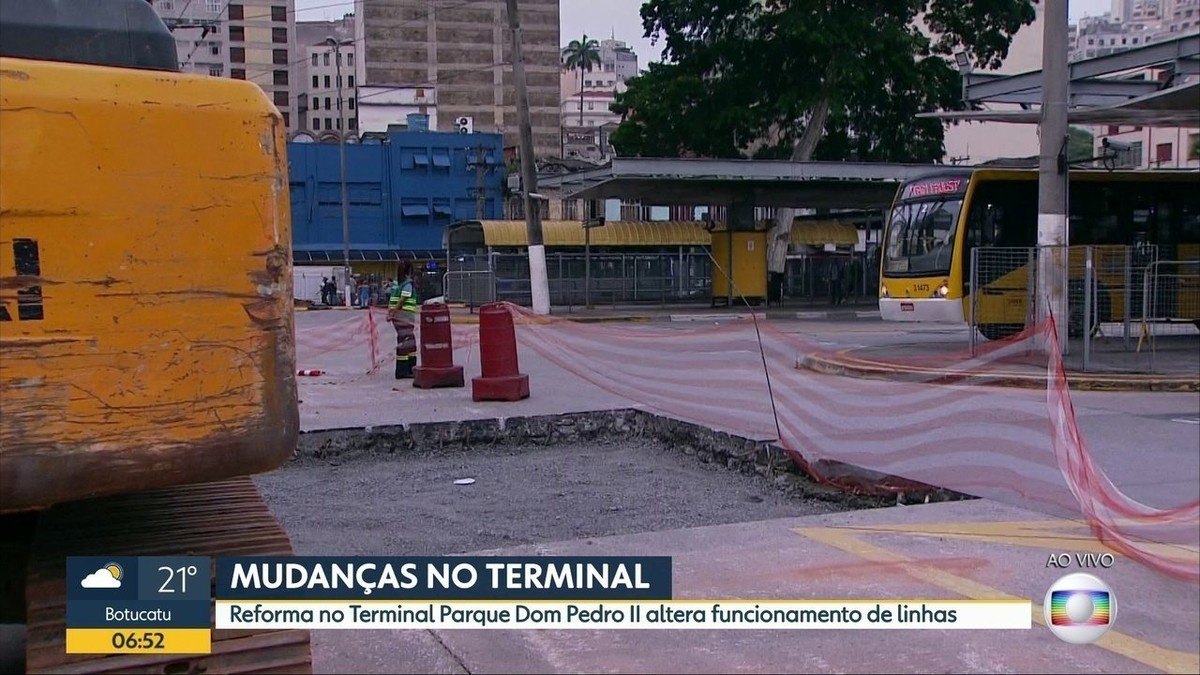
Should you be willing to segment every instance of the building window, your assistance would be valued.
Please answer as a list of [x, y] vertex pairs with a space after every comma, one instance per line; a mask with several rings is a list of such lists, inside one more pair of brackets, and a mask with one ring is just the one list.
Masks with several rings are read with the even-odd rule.
[[245, 63], [245, 49], [241, 47], [233, 47], [229, 48], [230, 60], [233, 63]]
[[353, 131], [357, 129], [357, 119], [353, 117], [347, 120], [348, 129]]
[[337, 118], [339, 119], [336, 119], [336, 129], [340, 131], [342, 130], [342, 122], [341, 118]]
[[325, 118], [325, 129], [327, 130], [331, 130], [333, 129], [332, 118]]
[[275, 22], [287, 22], [287, 10], [286, 6], [271, 6], [271, 20]]
[[205, 6], [207, 11], [211, 13], [218, 13], [222, 11], [224, 5], [221, 0], [206, 0]]
[[329, 96], [324, 98], [325, 109], [329, 110], [333, 110], [332, 100]]
[[332, 83], [331, 76], [327, 75], [325, 76], [324, 77], [324, 85], [326, 89], [328, 89], [332, 87]]
[[336, 65], [341, 66], [343, 62], [342, 58], [342, 54], [339, 50], [337, 53], [336, 51]]
[[284, 91], [275, 91], [273, 94], [273, 102], [278, 106], [287, 106], [289, 103], [289, 99], [288, 92]]
[[218, 42], [210, 42], [208, 43], [211, 55], [218, 56], [221, 54], [221, 44]]
[[1191, 133], [1188, 137], [1188, 160], [1193, 161], [1200, 160], [1200, 133]]
[[354, 52], [350, 52], [346, 54], [347, 61], [347, 65], [349, 66], [353, 66], [354, 64]]
[[273, 63], [277, 65], [289, 65], [289, 57], [288, 50], [284, 49], [273, 49]]
[[312, 118], [312, 126], [313, 130], [318, 131], [321, 129], [321, 122], [320, 118]]
[[354, 77], [353, 75], [349, 75], [348, 77], [347, 75], [348, 81], [348, 86], [351, 88], [355, 87], [355, 82]]
[[321, 110], [321, 99], [313, 96], [312, 102], [312, 106], [314, 110]]
[[244, 7], [240, 4], [230, 4], [228, 7], [228, 20], [244, 20]]
[[354, 97], [350, 97], [347, 102], [347, 106], [349, 110], [354, 110], [356, 105]]
[[337, 83], [337, 85], [340, 89], [343, 85], [343, 80], [341, 76], [336, 77]]
[[161, 0], [158, 4], [160, 10], [165, 11], [173, 11], [173, 3], [169, 0]]
[[272, 43], [285, 44], [288, 42], [288, 33], [287, 28], [272, 28]]
[[229, 31], [229, 40], [236, 42], [245, 42], [245, 28], [242, 26], [230, 26]]
[[313, 75], [311, 79], [311, 85], [313, 89], [317, 89], [319, 86], [319, 80], [318, 76], [314, 75]]
[[230, 72], [230, 76], [232, 79], [245, 80], [246, 78], [246, 71], [241, 68], [232, 68]]
[[288, 70], [273, 70], [273, 81], [275, 85], [284, 86], [288, 85]]
[[1156, 145], [1155, 152], [1155, 156], [1157, 164], [1167, 163], [1171, 162], [1173, 158], [1173, 145], [1170, 143], [1162, 143]]
[[1114, 125], [1108, 125], [1106, 131], [1106, 135], [1110, 136], [1117, 135], [1120, 133], [1118, 126]]
[[314, 52], [311, 56], [311, 65], [313, 66], [317, 66], [318, 64], [318, 54]]
[[219, 77], [223, 75], [223, 67], [220, 65], [209, 65], [209, 76]]
[[323, 56], [323, 63], [326, 67], [330, 65], [330, 54], [329, 52], [325, 52]]

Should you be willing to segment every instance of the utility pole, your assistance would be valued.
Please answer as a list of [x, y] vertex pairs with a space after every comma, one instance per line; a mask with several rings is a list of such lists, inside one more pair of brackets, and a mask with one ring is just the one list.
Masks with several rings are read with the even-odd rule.
[[534, 314], [549, 315], [550, 307], [544, 243], [542, 234], [539, 198], [537, 194], [537, 170], [535, 161], [530, 110], [522, 50], [522, 33], [518, 13], [517, 0], [506, 0], [509, 27], [512, 34], [512, 58], [520, 136], [521, 183], [523, 191], [527, 232], [532, 302]]
[[1039, 127], [1040, 150], [1039, 159], [1038, 243], [1039, 247], [1037, 288], [1035, 300], [1038, 322], [1046, 321], [1053, 312], [1060, 349], [1066, 348], [1068, 321], [1066, 247], [1069, 243], [1068, 232], [1066, 174], [1068, 169], [1065, 154], [1068, 143], [1067, 109], [1069, 84], [1068, 65], [1068, 0], [1045, 0], [1043, 52], [1041, 116]]
[[341, 214], [343, 234], [343, 268], [345, 295], [344, 299], [346, 308], [352, 307], [352, 297], [351, 270], [349, 252], [350, 243], [348, 201], [348, 193], [345, 140], [346, 126], [342, 93], [342, 83], [340, 46], [342, 42], [332, 37], [328, 37], [325, 44], [332, 46], [335, 56], [337, 95], [339, 151], [341, 194]]

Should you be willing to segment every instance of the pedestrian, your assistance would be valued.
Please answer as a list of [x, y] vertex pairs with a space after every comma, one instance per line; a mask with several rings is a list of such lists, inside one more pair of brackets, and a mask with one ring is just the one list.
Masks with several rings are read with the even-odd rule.
[[395, 379], [411, 378], [416, 364], [417, 345], [415, 332], [417, 324], [418, 302], [414, 285], [411, 278], [410, 264], [406, 261], [400, 261], [397, 266], [397, 275], [388, 304], [388, 319], [393, 325], [397, 333], [396, 362]]
[[830, 263], [828, 269], [828, 280], [830, 292], [830, 305], [838, 305], [844, 303], [843, 286], [843, 276], [840, 261], [834, 258]]
[[369, 309], [370, 303], [370, 288], [366, 276], [361, 276], [358, 281], [358, 304], [361, 309]]

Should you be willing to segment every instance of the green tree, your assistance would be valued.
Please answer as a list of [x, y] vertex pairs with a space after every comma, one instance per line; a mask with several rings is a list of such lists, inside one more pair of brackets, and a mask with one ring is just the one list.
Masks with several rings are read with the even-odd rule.
[[[944, 129], [941, 121], [915, 118], [918, 111], [962, 109], [961, 82], [953, 54], [964, 51], [978, 69], [996, 67], [1006, 55], [1013, 33], [1036, 18], [1032, 0], [989, 0], [980, 3], [945, 0], [648, 0], [640, 11], [647, 37], [662, 44], [664, 63], [627, 82], [628, 90], [617, 95], [612, 110], [623, 117], [610, 142], [623, 155], [740, 157], [752, 150], [758, 157], [875, 161], [935, 161], [944, 154]], [[785, 245], [794, 215], [793, 209], [779, 209], [776, 229], [769, 238], [770, 245]], [[917, 28], [921, 16], [933, 37]]]
[[1084, 161], [1092, 159], [1095, 155], [1094, 140], [1093, 134], [1089, 131], [1085, 129], [1073, 126], [1069, 128], [1068, 147], [1068, 161]]
[[579, 70], [580, 119], [580, 126], [583, 126], [584, 96], [584, 74], [592, 71], [601, 61], [598, 42], [585, 34], [580, 40], [573, 40], [562, 51], [563, 63], [565, 68], [569, 70]]

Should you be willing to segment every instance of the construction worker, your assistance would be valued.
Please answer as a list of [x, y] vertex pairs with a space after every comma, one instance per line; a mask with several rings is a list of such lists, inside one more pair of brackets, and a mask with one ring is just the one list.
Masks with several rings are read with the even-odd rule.
[[416, 364], [417, 347], [415, 334], [418, 318], [418, 304], [415, 287], [412, 280], [409, 263], [401, 260], [397, 268], [397, 281], [393, 286], [388, 305], [388, 319], [396, 329], [397, 337], [395, 379], [411, 378]]

